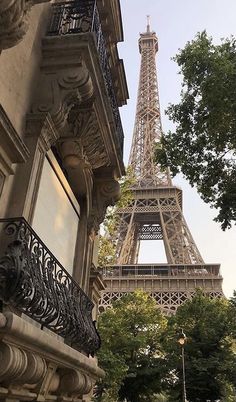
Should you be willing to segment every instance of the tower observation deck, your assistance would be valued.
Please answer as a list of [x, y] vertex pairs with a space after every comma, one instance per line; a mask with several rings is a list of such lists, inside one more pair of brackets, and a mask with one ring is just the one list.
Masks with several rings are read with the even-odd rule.
[[[116, 265], [104, 267], [103, 274], [106, 286], [102, 294], [99, 308], [101, 312], [111, 305], [113, 301], [120, 299], [123, 295], [138, 289], [142, 289], [151, 294], [163, 311], [169, 314], [175, 312], [179, 305], [192, 297], [197, 288], [202, 288], [204, 292], [212, 297], [222, 297], [222, 278], [219, 264], [205, 264], [188, 227], [182, 212], [182, 190], [172, 184], [169, 170], [164, 171], [154, 162], [154, 151], [162, 136], [162, 132], [158, 86], [156, 63], [155, 58], [158, 51], [158, 39], [155, 32], [151, 31], [148, 20], [146, 32], [140, 34], [139, 43], [139, 49], [141, 56], [141, 62], [135, 121], [129, 163], [135, 176], [135, 183], [132, 187], [133, 198], [129, 205], [118, 210], [119, 220], [119, 226], [116, 251], [117, 259]], [[156, 261], [150, 264], [138, 264], [140, 241], [144, 241], [157, 240], [163, 240], [167, 263], [163, 264]]]

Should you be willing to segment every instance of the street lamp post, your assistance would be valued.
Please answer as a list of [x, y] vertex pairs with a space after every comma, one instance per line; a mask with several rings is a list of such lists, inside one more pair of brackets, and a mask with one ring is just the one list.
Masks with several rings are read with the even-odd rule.
[[179, 343], [181, 347], [182, 365], [182, 371], [183, 389], [183, 402], [188, 402], [186, 398], [186, 389], [185, 372], [185, 362], [184, 347], [186, 339], [186, 335], [184, 333], [182, 329], [181, 332], [178, 337], [178, 343]]

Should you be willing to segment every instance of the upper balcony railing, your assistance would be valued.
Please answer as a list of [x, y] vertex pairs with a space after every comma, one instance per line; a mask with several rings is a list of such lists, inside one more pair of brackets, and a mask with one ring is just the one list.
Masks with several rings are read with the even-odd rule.
[[138, 264], [134, 265], [124, 265], [120, 266], [116, 265], [112, 266], [108, 266], [103, 269], [103, 274], [105, 278], [122, 278], [126, 279], [139, 278], [137, 277], [143, 278], [154, 277], [162, 279], [167, 278], [174, 279], [182, 277], [207, 278], [212, 278], [216, 277], [221, 278], [220, 269], [220, 265], [218, 264], [175, 265], [163, 264]]
[[96, 4], [96, 0], [77, 0], [73, 1], [56, 3], [52, 5], [52, 15], [49, 28], [46, 35], [55, 36], [62, 35], [81, 34], [90, 32], [94, 33], [97, 48], [102, 72], [104, 77], [105, 85], [110, 102], [113, 114], [119, 143], [122, 154], [123, 150], [124, 135], [117, 102], [113, 82], [112, 76], [109, 64], [109, 59], [103, 34], [98, 10]]
[[92, 319], [92, 312], [93, 304], [87, 296], [54, 256], [26, 221], [22, 218], [15, 218], [11, 219], [0, 219], [1, 230], [0, 231], [1, 248], [0, 263], [0, 300], [5, 303], [13, 307], [19, 312], [24, 313], [31, 318], [41, 324], [41, 328], [46, 327], [57, 334], [61, 336], [74, 347], [85, 353], [93, 355], [96, 350], [100, 348], [100, 339]]

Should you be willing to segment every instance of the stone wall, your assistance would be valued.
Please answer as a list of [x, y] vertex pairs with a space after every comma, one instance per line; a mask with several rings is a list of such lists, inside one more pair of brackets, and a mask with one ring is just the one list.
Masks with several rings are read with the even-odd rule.
[[36, 87], [37, 79], [41, 58], [41, 40], [46, 31], [49, 13], [50, 4], [45, 3], [36, 5], [31, 8], [29, 15], [29, 28], [23, 39], [16, 46], [3, 50], [0, 57], [0, 102], [17, 133], [22, 137], [24, 130], [24, 125], [26, 113], [29, 112], [32, 101], [32, 95]]

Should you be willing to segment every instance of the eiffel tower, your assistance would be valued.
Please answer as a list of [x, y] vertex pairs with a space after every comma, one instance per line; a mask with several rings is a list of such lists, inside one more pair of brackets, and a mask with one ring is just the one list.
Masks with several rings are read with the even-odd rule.
[[[219, 264], [205, 264], [196, 245], [182, 213], [182, 190], [172, 184], [169, 170], [163, 171], [154, 161], [154, 149], [160, 141], [162, 134], [156, 65], [155, 58], [158, 48], [158, 40], [155, 32], [151, 31], [148, 18], [146, 33], [140, 33], [139, 44], [139, 49], [141, 56], [141, 63], [135, 123], [129, 163], [135, 176], [135, 183], [132, 187], [133, 200], [127, 206], [118, 210], [119, 220], [119, 227], [117, 243], [117, 261], [116, 265], [104, 268], [103, 275], [106, 287], [101, 296], [99, 312], [110, 306], [113, 301], [120, 299], [123, 295], [133, 291], [138, 288], [150, 293], [157, 303], [166, 314], [172, 314], [183, 302], [192, 297], [197, 288], [202, 288], [204, 292], [212, 297], [222, 297], [222, 278]], [[163, 264], [156, 262], [149, 264], [138, 264], [140, 241], [163, 240], [167, 263]]]

